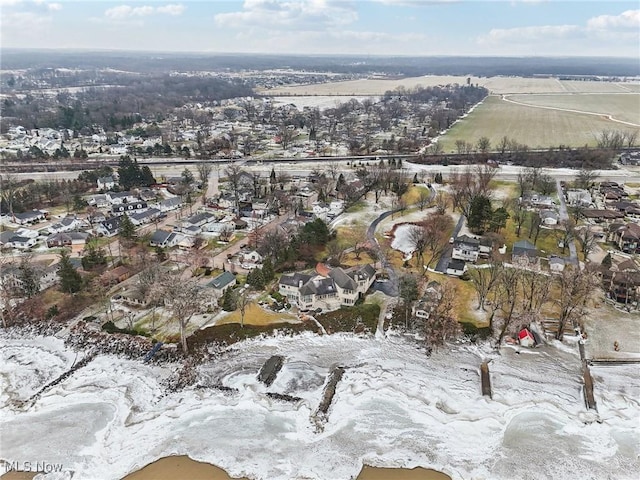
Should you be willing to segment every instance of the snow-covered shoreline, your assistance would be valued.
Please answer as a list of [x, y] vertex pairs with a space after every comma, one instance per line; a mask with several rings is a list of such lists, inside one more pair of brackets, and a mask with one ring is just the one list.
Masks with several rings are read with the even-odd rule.
[[[167, 394], [163, 383], [175, 372], [176, 365], [151, 366], [109, 355], [101, 355], [46, 392], [24, 411], [14, 408], [11, 398], [28, 396], [72, 364], [77, 354], [52, 337], [9, 338], [0, 334], [0, 439], [0, 458], [7, 461], [44, 461], [61, 464], [78, 479], [119, 479], [163, 456], [181, 454], [223, 467], [230, 475], [266, 479], [355, 479], [363, 463], [375, 466], [432, 468], [458, 479], [483, 478], [635, 478], [640, 468], [640, 380], [626, 369], [599, 368], [600, 387], [595, 383], [600, 417], [586, 411], [581, 392], [580, 363], [576, 349], [555, 343], [535, 350], [504, 349], [499, 356], [486, 347], [467, 344], [436, 352], [429, 358], [417, 344], [397, 336], [377, 339], [346, 334], [319, 336], [308, 333], [295, 337], [278, 336], [237, 343], [225, 354], [198, 368], [200, 387]], [[310, 418], [319, 401], [326, 374], [334, 364], [346, 367], [323, 431], [317, 431]], [[264, 360], [276, 354], [286, 357], [283, 369], [269, 389], [257, 381], [256, 375]], [[494, 399], [483, 398], [480, 391], [479, 364], [490, 359]], [[301, 398], [299, 402], [282, 402], [266, 396], [266, 392], [284, 393]], [[232, 387], [238, 392], [225, 392], [214, 386]]]

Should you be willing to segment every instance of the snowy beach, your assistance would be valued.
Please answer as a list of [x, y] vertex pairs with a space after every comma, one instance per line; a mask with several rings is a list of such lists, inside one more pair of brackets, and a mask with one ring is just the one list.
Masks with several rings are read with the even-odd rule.
[[[353, 479], [365, 464], [390, 467], [424, 467], [441, 471], [456, 479], [483, 478], [635, 478], [640, 466], [638, 380], [628, 369], [600, 368], [597, 375], [606, 378], [606, 389], [596, 389], [600, 413], [587, 412], [581, 393], [580, 363], [576, 347], [555, 344], [530, 351], [505, 348], [499, 356], [486, 347], [463, 345], [428, 356], [412, 341], [392, 336], [381, 340], [344, 334], [325, 336], [306, 334], [296, 337], [278, 336], [239, 343], [220, 357], [199, 367], [199, 385], [169, 394], [163, 384], [180, 365], [153, 366], [102, 354], [21, 409], [14, 402], [26, 399], [73, 364], [76, 354], [64, 346], [63, 341], [49, 337], [0, 339], [1, 408], [0, 412], [1, 458], [10, 464], [36, 460], [59, 464], [76, 479], [119, 479], [164, 456], [183, 455], [224, 468], [231, 475], [259, 479]], [[310, 420], [318, 404], [327, 372], [335, 365], [347, 367], [322, 430]], [[268, 389], [255, 378], [264, 361], [276, 353], [286, 360], [274, 383]], [[479, 374], [480, 362], [491, 359], [493, 400], [481, 396]], [[285, 402], [268, 397], [267, 392], [287, 394], [300, 400]]]

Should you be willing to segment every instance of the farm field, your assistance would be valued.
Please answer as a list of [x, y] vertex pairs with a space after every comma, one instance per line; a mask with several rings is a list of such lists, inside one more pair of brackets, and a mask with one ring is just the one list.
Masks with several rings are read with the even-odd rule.
[[496, 96], [491, 96], [486, 99], [464, 118], [455, 123], [451, 129], [438, 140], [445, 152], [455, 152], [455, 141], [459, 140], [474, 143], [482, 136], [488, 137], [494, 146], [504, 135], [532, 148], [545, 148], [562, 145], [573, 146], [595, 145], [597, 135], [604, 130], [638, 130], [620, 123], [613, 122], [601, 116], [532, 107], [507, 102]]
[[422, 76], [397, 79], [365, 79], [308, 85], [294, 85], [262, 90], [258, 93], [271, 96], [313, 96], [317, 95], [352, 96], [376, 96], [399, 87], [412, 88], [420, 85], [424, 87], [457, 83], [464, 85], [469, 77], [471, 83], [486, 87], [493, 94], [545, 93], [619, 93], [640, 92], [640, 84], [597, 81], [560, 80], [551, 78], [448, 76]]
[[606, 115], [611, 115], [614, 119], [636, 124], [640, 126], [640, 93], [636, 94], [631, 93], [621, 94], [581, 94], [537, 95], [509, 95], [508, 100], [535, 106], [541, 106], [600, 113]]

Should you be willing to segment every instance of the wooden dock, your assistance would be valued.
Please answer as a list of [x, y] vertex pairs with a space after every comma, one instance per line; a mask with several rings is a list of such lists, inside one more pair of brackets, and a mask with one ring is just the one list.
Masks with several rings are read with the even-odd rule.
[[481, 383], [482, 395], [492, 398], [492, 391], [490, 377], [489, 367], [488, 362], [483, 362], [480, 367], [481, 377]]

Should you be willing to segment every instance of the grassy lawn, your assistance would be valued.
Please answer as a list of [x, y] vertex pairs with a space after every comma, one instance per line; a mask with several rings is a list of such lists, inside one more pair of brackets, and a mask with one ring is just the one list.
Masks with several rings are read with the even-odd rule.
[[411, 185], [406, 193], [402, 197], [406, 204], [407, 205], [411, 205], [416, 204], [419, 200], [420, 192], [429, 192], [429, 189], [423, 186]]
[[359, 212], [367, 208], [367, 204], [364, 200], [360, 200], [355, 203], [345, 210], [345, 213], [354, 213]]
[[[536, 247], [541, 253], [545, 257], [552, 254], [563, 255], [561, 249], [557, 244], [558, 238], [556, 232], [550, 229], [541, 229], [536, 243]], [[507, 251], [510, 252], [514, 243], [520, 240], [528, 240], [533, 244], [533, 236], [529, 239], [530, 223], [528, 220], [522, 225], [519, 238], [516, 234], [516, 226], [512, 219], [509, 219], [505, 228], [500, 231], [508, 248]]]
[[[263, 308], [255, 303], [251, 303], [247, 307], [244, 321], [245, 325], [263, 326], [288, 322], [298, 322], [297, 318], [294, 314], [288, 313], [280, 313], [271, 311]], [[217, 325], [222, 325], [232, 323], [240, 324], [241, 320], [241, 315], [239, 309], [218, 320]]]

